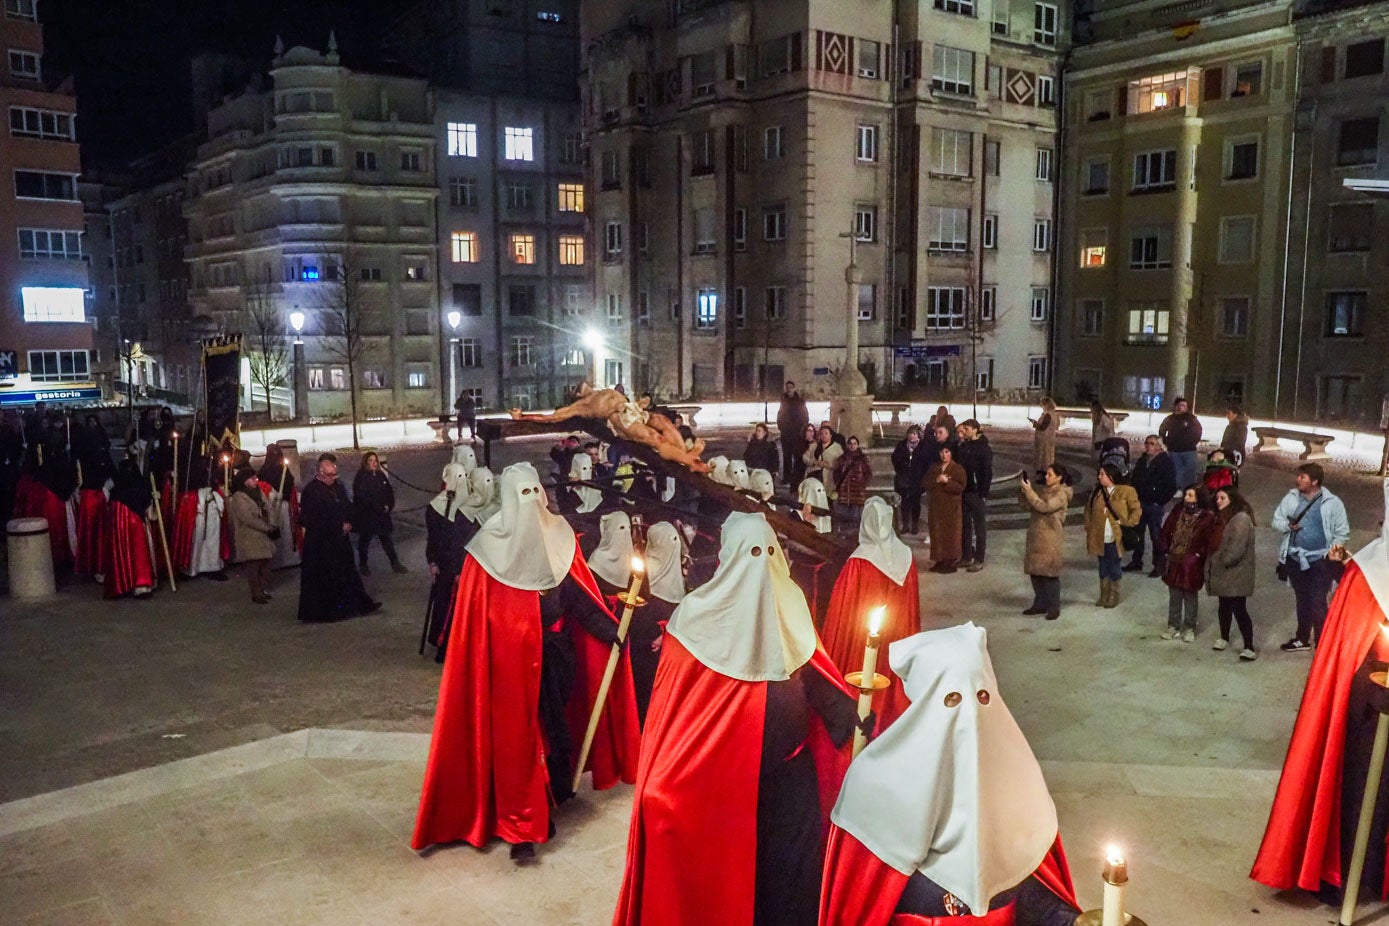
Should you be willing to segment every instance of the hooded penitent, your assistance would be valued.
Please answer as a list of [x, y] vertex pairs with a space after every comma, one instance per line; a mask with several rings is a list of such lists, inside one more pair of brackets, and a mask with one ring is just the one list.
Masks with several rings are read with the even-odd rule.
[[440, 515], [449, 521], [453, 521], [468, 493], [468, 474], [461, 464], [449, 463], [443, 469], [442, 478], [444, 489], [430, 502], [430, 507]]
[[479, 524], [487, 520], [500, 509], [497, 493], [495, 476], [488, 467], [477, 467], [468, 474], [465, 487], [466, 497], [461, 501], [460, 510], [464, 516]]
[[476, 454], [473, 447], [468, 444], [460, 444], [454, 447], [453, 456], [453, 462], [462, 466], [464, 470], [465, 474], [469, 474], [477, 467]]
[[684, 549], [677, 529], [669, 522], [658, 522], [649, 528], [646, 535], [645, 562], [649, 591], [653, 597], [671, 604], [678, 604], [684, 599], [686, 592], [682, 568]]
[[851, 765], [831, 820], [889, 867], [906, 876], [919, 872], [982, 915], [994, 896], [1023, 882], [1037, 871], [1058, 838], [1057, 814], [1036, 758], [1001, 697], [988, 653], [985, 630], [970, 623], [902, 639], [888, 649], [891, 668], [902, 680], [912, 705], [890, 729], [873, 741]]
[[502, 473], [499, 490], [501, 504], [499, 517], [489, 518], [468, 546], [468, 552], [488, 574], [498, 581], [514, 588], [537, 591], [553, 588], [568, 574], [574, 555], [576, 540], [573, 530], [563, 518], [550, 512], [546, 506], [546, 495], [534, 467], [527, 463], [518, 463], [507, 467]]
[[764, 469], [752, 469], [749, 474], [749, 487], [757, 496], [761, 500], [765, 502], [770, 500], [775, 490], [774, 480], [770, 472]]
[[[570, 490], [578, 497], [579, 505], [576, 512], [582, 514], [595, 510], [602, 501], [602, 494], [600, 490], [587, 485], [577, 485]], [[578, 453], [572, 458], [569, 476], [572, 482], [591, 482], [593, 478], [593, 463], [591, 457], [586, 453]]]
[[739, 489], [746, 489], [750, 488], [750, 482], [749, 469], [745, 460], [733, 460], [729, 463], [727, 474], [733, 486]]
[[850, 557], [866, 560], [898, 585], [902, 585], [915, 564], [909, 547], [896, 534], [893, 527], [893, 510], [881, 497], [873, 496], [866, 502], [861, 516], [859, 534], [859, 544]]
[[733, 513], [723, 522], [718, 571], [709, 581], [685, 596], [666, 629], [699, 661], [716, 672], [743, 681], [784, 680], [813, 656], [818, 642], [810, 610], [800, 589], [791, 578], [786, 554], [765, 518], [761, 514]]
[[[802, 480], [799, 489], [799, 500], [802, 505], [808, 504], [816, 508], [828, 510], [830, 506], [829, 500], [824, 485], [817, 479], [811, 477]], [[828, 514], [822, 515], [817, 514], [812, 516], [812, 521], [818, 533], [828, 533], [832, 531], [832, 520]]]
[[708, 462], [712, 468], [709, 474], [710, 478], [719, 483], [725, 485], [733, 485], [733, 481], [729, 471], [730, 464], [727, 457], [721, 455], [710, 458]]
[[600, 542], [587, 559], [591, 571], [610, 585], [625, 589], [630, 580], [633, 545], [631, 522], [627, 512], [615, 511], [603, 515], [600, 520]]

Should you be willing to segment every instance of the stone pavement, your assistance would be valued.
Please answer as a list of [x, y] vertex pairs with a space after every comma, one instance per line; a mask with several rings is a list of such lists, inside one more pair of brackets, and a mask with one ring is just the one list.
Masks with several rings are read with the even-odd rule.
[[[273, 605], [251, 606], [243, 582], [194, 581], [146, 602], [103, 602], [94, 586], [71, 586], [51, 602], [22, 607], [0, 599], [0, 802], [0, 889], [0, 921], [26, 923], [386, 923], [409, 922], [600, 924], [609, 920], [623, 860], [630, 788], [586, 795], [559, 812], [559, 835], [534, 869], [516, 870], [502, 849], [443, 848], [421, 859], [407, 849], [437, 689], [438, 667], [416, 653], [426, 580], [418, 512], [400, 517], [400, 547], [413, 575], [374, 574], [367, 584], [387, 605], [381, 615], [334, 625], [301, 627], [294, 619], [297, 573], [277, 575]], [[1017, 614], [1027, 603], [1019, 531], [994, 533], [986, 571], [922, 577], [923, 614], [928, 627], [974, 619], [987, 627], [1003, 694], [1045, 766], [1083, 903], [1098, 902], [1100, 851], [1110, 840], [1125, 845], [1132, 861], [1132, 909], [1153, 924], [1326, 923], [1334, 914], [1298, 898], [1276, 896], [1247, 879], [1310, 659], [1276, 652], [1293, 627], [1290, 591], [1273, 580], [1274, 534], [1259, 530], [1261, 586], [1251, 603], [1263, 655], [1252, 665], [1209, 649], [1215, 608], [1205, 599], [1197, 643], [1161, 642], [1167, 591], [1159, 580], [1127, 576], [1119, 610], [1093, 609], [1094, 571], [1073, 528], [1060, 622], [1046, 623]], [[1289, 480], [1290, 456], [1246, 467], [1246, 484], [1263, 521]], [[1363, 480], [1347, 487], [1358, 546], [1378, 527], [1376, 484]], [[431, 485], [444, 456], [440, 449], [396, 452], [395, 471], [417, 485]], [[997, 435], [1000, 453], [1022, 453], [1022, 435]], [[400, 509], [421, 505], [428, 496], [398, 487]], [[531, 441], [504, 450], [538, 458], [549, 445]]]

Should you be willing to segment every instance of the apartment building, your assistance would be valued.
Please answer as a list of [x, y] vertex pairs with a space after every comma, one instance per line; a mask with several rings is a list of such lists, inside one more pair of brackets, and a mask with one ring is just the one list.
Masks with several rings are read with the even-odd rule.
[[1325, 3], [1306, 6], [1295, 20], [1299, 58], [1294, 136], [1289, 147], [1292, 176], [1291, 207], [1287, 229], [1289, 266], [1281, 360], [1273, 385], [1278, 415], [1378, 428], [1389, 387], [1389, 325], [1389, 290], [1383, 269], [1389, 265], [1389, 204], [1382, 198], [1389, 181], [1389, 78], [1385, 65], [1385, 45], [1389, 32], [1389, 3], [1368, 4]]
[[1051, 3], [940, 1], [930, 4], [814, 2], [591, 0], [582, 7], [584, 105], [595, 247], [595, 298], [608, 335], [601, 379], [674, 395], [775, 394], [787, 377], [818, 395], [831, 392], [844, 365], [850, 315], [859, 329], [859, 364], [874, 389], [895, 381], [946, 396], [1044, 387], [1052, 300], [1058, 58], [1069, 40], [1069, 10]]
[[480, 406], [534, 408], [561, 403], [565, 389], [593, 376], [584, 344], [592, 313], [588, 278], [593, 258], [588, 243], [582, 136], [575, 104], [508, 97], [485, 97], [441, 89], [434, 93], [441, 295], [451, 359], [444, 370], [452, 397], [467, 389]]
[[[276, 50], [266, 90], [249, 89], [209, 111], [206, 138], [188, 172], [183, 210], [188, 222], [189, 299], [193, 316], [250, 336], [270, 325], [278, 338], [292, 338], [291, 323], [302, 316], [310, 417], [332, 419], [350, 413], [349, 370], [355, 370], [359, 418], [437, 413], [445, 398], [439, 373], [443, 348], [439, 302], [435, 125], [426, 82], [414, 77], [354, 71], [342, 65], [331, 35], [326, 53], [303, 47]], [[289, 397], [275, 390], [277, 403]]]
[[1145, 1], [1097, 4], [1087, 26], [1088, 43], [1074, 49], [1066, 77], [1063, 171], [1070, 191], [1063, 199], [1060, 291], [1056, 353], [1060, 376], [1053, 389], [1064, 401], [1082, 401], [1092, 394], [1128, 407], [1165, 408], [1178, 396], [1189, 396], [1199, 409], [1213, 410], [1232, 400], [1271, 414], [1279, 389], [1279, 349], [1287, 344], [1285, 284], [1291, 133], [1297, 78], [1291, 3], [1229, 0], [1177, 5]]
[[41, 396], [50, 402], [69, 400], [89, 402], [102, 396], [93, 381], [94, 343], [87, 296], [88, 276], [83, 237], [84, 214], [77, 187], [81, 166], [76, 132], [75, 101], [70, 80], [53, 87], [42, 72], [44, 43], [35, 0], [5, 0], [0, 36], [6, 50], [6, 66], [0, 73], [0, 95], [9, 113], [9, 137], [0, 148], [0, 169], [6, 178], [6, 191], [0, 195], [0, 241], [8, 241], [0, 256], [0, 404], [26, 404]]

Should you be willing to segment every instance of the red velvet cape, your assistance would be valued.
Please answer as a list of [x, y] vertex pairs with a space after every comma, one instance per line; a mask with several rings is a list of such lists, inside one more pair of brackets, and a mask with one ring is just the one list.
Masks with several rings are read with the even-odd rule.
[[[739, 681], [705, 667], [674, 637], [666, 635], [647, 716], [629, 834], [625, 875], [614, 919], [614, 926], [752, 926], [756, 872], [758, 786], [766, 705], [766, 683]], [[821, 724], [813, 722], [810, 746], [816, 760], [822, 818], [826, 823], [847, 769], [848, 750], [835, 750]], [[818, 648], [809, 665], [848, 694], [848, 689], [824, 650]]]
[[105, 507], [105, 539], [102, 569], [104, 576], [104, 595], [109, 598], [118, 597], [128, 594], [138, 587], [154, 588], [157, 584], [149, 530], [145, 518], [119, 502], [109, 502]]
[[101, 488], [82, 488], [79, 493], [77, 516], [77, 547], [75, 551], [75, 572], [80, 575], [89, 575], [101, 573], [105, 512], [108, 503]]
[[[1010, 926], [1013, 922], [1013, 905], [990, 912], [984, 916], [952, 917], [926, 917], [910, 914], [896, 915], [895, 910], [910, 878], [884, 863], [852, 835], [836, 827], [832, 827], [827, 851], [818, 926], [973, 926]], [[1079, 910], [1068, 865], [1059, 836], [1033, 876], [1060, 899]]]
[[886, 605], [887, 611], [882, 629], [877, 671], [889, 677], [892, 683], [887, 690], [875, 694], [872, 706], [878, 717], [877, 732], [883, 732], [909, 705], [902, 683], [888, 667], [887, 648], [890, 643], [920, 632], [918, 577], [914, 564], [902, 585], [898, 586], [871, 562], [858, 558], [849, 558], [834, 587], [823, 627], [825, 649], [843, 674], [862, 670], [867, 636], [867, 615], [875, 607]]
[[170, 539], [175, 566], [180, 574], [187, 574], [191, 571], [193, 542], [200, 502], [198, 490], [184, 490], [179, 493]]
[[[459, 578], [453, 621], [412, 847], [418, 850], [431, 845], [462, 840], [480, 847], [495, 837], [511, 843], [548, 841], [550, 787], [544, 758], [545, 744], [538, 716], [542, 641], [538, 592], [515, 589], [492, 578], [472, 557], [466, 558]], [[635, 780], [640, 738], [630, 667], [625, 652], [611, 686], [587, 766], [592, 772], [595, 789]], [[577, 652], [578, 674], [568, 711], [576, 751], [581, 742], [611, 648], [574, 625], [568, 627]], [[603, 600], [577, 546], [569, 573], [596, 603]]]
[[1341, 779], [1345, 746], [1345, 725], [1351, 679], [1376, 641], [1385, 616], [1357, 564], [1349, 563], [1330, 605], [1323, 632], [1317, 646], [1262, 844], [1251, 872], [1251, 878], [1276, 889], [1301, 888], [1316, 892], [1323, 882], [1341, 885], [1340, 830]]
[[[38, 480], [31, 480], [21, 496], [17, 490], [13, 518], [25, 517], [44, 518], [48, 523], [50, 548], [54, 568], [58, 569], [73, 562], [73, 551], [68, 533], [67, 502]], [[24, 506], [21, 512], [21, 498]]]

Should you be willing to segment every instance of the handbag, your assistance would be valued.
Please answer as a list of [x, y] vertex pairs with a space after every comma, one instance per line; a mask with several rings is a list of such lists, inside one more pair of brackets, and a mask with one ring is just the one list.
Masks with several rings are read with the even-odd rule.
[[[1295, 565], [1289, 565], [1286, 558], [1279, 560], [1275, 567], [1276, 579], [1281, 582], [1288, 581], [1289, 576], [1293, 570], [1301, 571], [1300, 566]], [[1321, 496], [1321, 491], [1305, 504], [1301, 511], [1288, 521], [1290, 528], [1300, 523], [1311, 508]], [[1345, 566], [1341, 564], [1342, 572]]]
[[1121, 544], [1127, 550], [1136, 549], [1142, 542], [1142, 531], [1136, 526], [1123, 525], [1119, 517], [1110, 503], [1109, 494], [1101, 487], [1097, 487], [1109, 513], [1119, 523]]

